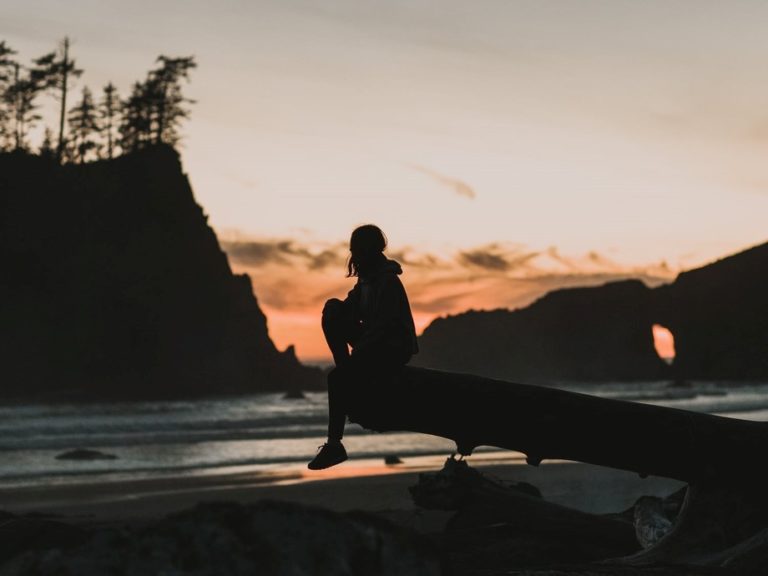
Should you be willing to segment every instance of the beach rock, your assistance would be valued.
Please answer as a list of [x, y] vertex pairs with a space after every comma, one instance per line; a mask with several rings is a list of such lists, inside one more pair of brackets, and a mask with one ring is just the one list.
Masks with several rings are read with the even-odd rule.
[[401, 464], [403, 463], [402, 459], [397, 455], [395, 454], [391, 454], [389, 455], [385, 455], [384, 460], [385, 464], [388, 465], [396, 465]]
[[364, 513], [342, 514], [292, 503], [263, 501], [248, 506], [230, 502], [205, 503], [142, 527], [126, 527], [96, 530], [88, 541], [76, 548], [50, 550], [35, 557], [24, 574], [42, 576], [104, 576], [108, 575], [141, 576], [160, 574], [180, 576], [301, 576], [319, 574], [330, 576], [366, 576], [372, 574], [439, 575], [439, 560], [433, 545], [429, 541], [380, 518]]
[[55, 458], [58, 460], [82, 460], [86, 461], [95, 460], [113, 460], [118, 458], [116, 455], [102, 452], [97, 450], [85, 449], [75, 449], [58, 454]]

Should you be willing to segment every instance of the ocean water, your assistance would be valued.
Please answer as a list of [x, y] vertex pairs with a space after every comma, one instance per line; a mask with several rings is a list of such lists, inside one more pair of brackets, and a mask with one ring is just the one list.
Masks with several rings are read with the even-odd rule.
[[[288, 400], [280, 394], [264, 394], [235, 398], [187, 401], [128, 402], [95, 404], [41, 404], [0, 406], [0, 488], [23, 486], [100, 482], [105, 480], [150, 477], [181, 474], [199, 474], [238, 469], [274, 472], [308, 461], [325, 438], [327, 406], [325, 393], [308, 393], [304, 399]], [[633, 384], [569, 385], [560, 388], [606, 397], [643, 402], [749, 420], [768, 421], [768, 386], [762, 383], [744, 384], [693, 382], [689, 388], [670, 388], [666, 382], [646, 382]], [[451, 441], [426, 435], [407, 433], [370, 433], [348, 424], [345, 443], [352, 458], [367, 459], [393, 454], [403, 457], [422, 455], [448, 455], [456, 448]], [[58, 454], [76, 448], [94, 449], [117, 456], [114, 460], [75, 461], [55, 459]]]

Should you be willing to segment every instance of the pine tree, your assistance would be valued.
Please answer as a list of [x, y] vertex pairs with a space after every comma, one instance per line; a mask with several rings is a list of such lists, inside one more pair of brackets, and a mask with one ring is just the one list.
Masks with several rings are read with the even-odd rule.
[[59, 120], [59, 134], [56, 155], [57, 159], [61, 161], [65, 146], [65, 129], [67, 106], [67, 95], [72, 83], [72, 79], [79, 77], [84, 70], [76, 68], [76, 62], [69, 57], [69, 37], [64, 37], [59, 49], [35, 60], [34, 74], [45, 89], [53, 91], [60, 101]]
[[0, 151], [7, 150], [11, 147], [14, 139], [13, 134], [12, 121], [15, 116], [13, 104], [13, 97], [7, 93], [14, 77], [15, 66], [15, 62], [12, 57], [16, 52], [9, 47], [5, 41], [0, 41]]
[[54, 160], [56, 156], [56, 152], [54, 146], [54, 136], [52, 130], [46, 126], [43, 140], [39, 149], [39, 155], [44, 158]]
[[119, 116], [121, 105], [117, 91], [114, 85], [110, 81], [103, 89], [103, 95], [99, 108], [102, 134], [106, 142], [106, 157], [111, 160], [114, 156], [115, 136], [115, 131], [119, 124]]
[[[68, 120], [70, 125], [71, 139], [76, 161], [82, 163], [94, 156], [98, 145], [94, 137], [100, 130], [97, 110], [90, 89], [86, 87], [82, 89], [82, 98], [69, 112]], [[57, 158], [62, 156], [57, 152]]]
[[187, 57], [171, 58], [161, 55], [157, 60], [160, 64], [158, 68], [151, 71], [147, 81], [147, 88], [153, 102], [153, 139], [156, 144], [162, 142], [175, 146], [179, 140], [179, 128], [181, 121], [189, 117], [189, 111], [186, 105], [195, 102], [183, 96], [181, 86], [181, 80], [189, 80], [189, 72], [197, 66], [193, 57]]
[[161, 64], [149, 72], [144, 82], [135, 82], [130, 95], [122, 104], [122, 120], [120, 124], [120, 144], [123, 152], [135, 151], [151, 143], [164, 143], [176, 146], [180, 138], [179, 131], [181, 121], [189, 117], [187, 105], [195, 102], [183, 95], [181, 81], [189, 79], [189, 71], [196, 67], [193, 57], [172, 58], [161, 56], [156, 60]]
[[14, 150], [28, 150], [28, 144], [26, 140], [29, 131], [41, 117], [37, 112], [38, 107], [35, 101], [40, 91], [41, 87], [35, 74], [31, 71], [23, 69], [18, 63], [14, 63], [12, 79], [4, 94], [6, 102], [10, 108], [13, 125], [12, 141]]
[[151, 100], [147, 91], [146, 83], [136, 82], [132, 88], [131, 95], [122, 103], [122, 120], [120, 126], [120, 145], [123, 153], [136, 151], [151, 141], [152, 111]]

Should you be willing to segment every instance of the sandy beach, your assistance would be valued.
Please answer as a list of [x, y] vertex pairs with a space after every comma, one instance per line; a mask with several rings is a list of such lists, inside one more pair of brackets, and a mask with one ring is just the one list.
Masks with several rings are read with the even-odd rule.
[[[354, 460], [325, 471], [313, 472], [298, 466], [270, 472], [236, 471], [197, 475], [118, 480], [96, 484], [65, 484], [29, 487], [22, 486], [0, 490], [0, 509], [17, 513], [32, 512], [66, 516], [68, 520], [97, 521], [129, 520], [155, 517], [189, 507], [199, 502], [224, 500], [251, 503], [263, 500], [280, 500], [321, 507], [340, 512], [359, 510], [374, 512], [414, 509], [408, 488], [416, 484], [420, 473], [440, 470], [443, 457], [416, 457], [397, 465], [384, 465], [381, 460]], [[506, 482], [528, 482], [538, 487], [546, 500], [585, 511], [597, 513], [618, 512], [630, 507], [638, 497], [645, 495], [665, 496], [681, 486], [681, 482], [653, 477], [642, 479], [637, 474], [583, 464], [566, 462], [544, 462], [538, 467], [528, 466], [517, 454], [494, 454], [475, 455], [468, 460], [471, 466]]]

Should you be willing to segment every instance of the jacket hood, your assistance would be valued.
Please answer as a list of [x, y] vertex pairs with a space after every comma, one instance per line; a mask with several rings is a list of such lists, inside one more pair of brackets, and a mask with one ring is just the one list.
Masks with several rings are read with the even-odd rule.
[[403, 273], [402, 267], [397, 261], [390, 259], [386, 259], [377, 273], [381, 274], [384, 273], [393, 273], [399, 275]]
[[390, 274], [399, 275], [403, 273], [402, 267], [397, 261], [386, 258], [383, 258], [382, 262], [368, 275], [361, 279], [366, 281], [383, 275]]

